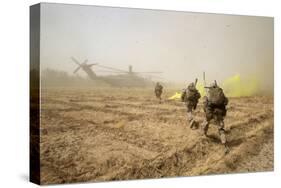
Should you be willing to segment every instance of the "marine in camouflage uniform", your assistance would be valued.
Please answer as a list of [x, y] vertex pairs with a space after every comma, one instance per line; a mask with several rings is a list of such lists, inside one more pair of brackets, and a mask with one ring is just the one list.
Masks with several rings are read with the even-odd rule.
[[[205, 115], [205, 119], [206, 118], [202, 125], [204, 135], [207, 136], [207, 134], [209, 126], [211, 120], [214, 120], [215, 125], [218, 127], [218, 132], [220, 136], [221, 143], [225, 146], [225, 153], [228, 153], [229, 151], [229, 147], [228, 149], [227, 143], [224, 126], [224, 119], [226, 115], [227, 112], [226, 107], [228, 103], [228, 98], [224, 96], [223, 91], [216, 83], [215, 83], [210, 86], [212, 87], [208, 87], [208, 94], [203, 99], [203, 103]], [[222, 94], [221, 99], [222, 101], [220, 105], [213, 104], [211, 101], [210, 95], [210, 91], [211, 93], [213, 88], [214, 89], [217, 88], [221, 89]]]
[[162, 101], [161, 97], [163, 90], [163, 86], [158, 82], [157, 81], [155, 88], [154, 92], [155, 92], [156, 97], [159, 99], [159, 103], [161, 103], [161, 99]]
[[184, 102], [185, 102], [187, 109], [187, 113], [189, 124], [191, 129], [195, 129], [198, 128], [198, 122], [196, 122], [193, 116], [192, 112], [196, 109], [199, 99], [201, 96], [197, 89], [196, 88], [196, 82], [194, 83], [190, 83], [187, 88], [187, 89], [184, 90], [181, 96], [181, 100]]

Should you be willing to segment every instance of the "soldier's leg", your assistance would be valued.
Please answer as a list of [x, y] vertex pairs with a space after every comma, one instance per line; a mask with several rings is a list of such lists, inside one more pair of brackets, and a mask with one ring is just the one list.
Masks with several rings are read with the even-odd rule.
[[155, 97], [158, 98], [158, 94], [155, 90]]
[[159, 91], [156, 91], [155, 93], [156, 97], [159, 101], [160, 104], [161, 102], [161, 95]]
[[195, 120], [193, 115], [192, 112], [193, 107], [191, 105], [187, 105], [187, 115], [189, 123], [190, 128], [192, 129], [196, 129], [197, 127], [196, 128], [197, 122]]
[[219, 127], [218, 131], [220, 136], [220, 139], [222, 144], [226, 144], [226, 139], [224, 126], [224, 122], [222, 121], [217, 122], [219, 123]]
[[190, 111], [186, 114], [188, 115], [188, 119], [190, 128], [193, 128], [195, 125], [195, 121], [193, 117], [192, 111]]
[[192, 109], [191, 109], [189, 104], [187, 102], [186, 106], [187, 104], [187, 115], [188, 121], [190, 124], [193, 120], [193, 118]]
[[192, 111], [188, 110], [187, 113], [188, 120], [190, 123], [193, 119], [193, 116]]
[[202, 127], [204, 135], [207, 136], [208, 128], [209, 128], [209, 124], [213, 117], [213, 112], [211, 108], [206, 107], [204, 108], [205, 114], [205, 119], [203, 123], [202, 122]]
[[202, 124], [202, 127], [203, 133], [206, 137], [207, 135], [207, 134], [209, 126], [209, 122], [206, 118]]
[[228, 153], [229, 151], [229, 149], [227, 145], [227, 141], [224, 127], [224, 122], [225, 121], [221, 120], [219, 122], [219, 129], [218, 129], [220, 137], [221, 143], [224, 145], [225, 149], [225, 153]]
[[224, 120], [223, 111], [220, 109], [215, 109], [214, 112], [214, 119], [216, 123], [217, 127], [218, 125], [218, 130], [220, 137], [221, 142], [222, 144], [226, 144], [226, 139], [224, 125]]

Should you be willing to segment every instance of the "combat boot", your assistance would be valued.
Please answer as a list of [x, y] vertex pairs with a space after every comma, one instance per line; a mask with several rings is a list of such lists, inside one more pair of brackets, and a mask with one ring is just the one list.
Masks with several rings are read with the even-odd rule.
[[207, 137], [208, 135], [207, 134], [209, 126], [209, 122], [208, 121], [204, 121], [202, 124], [202, 134]]
[[193, 119], [190, 123], [190, 127], [193, 131], [194, 130], [198, 128], [198, 122], [197, 122], [194, 120]]
[[228, 144], [224, 144], [224, 153], [227, 154], [231, 151], [230, 150], [228, 146], [226, 145]]

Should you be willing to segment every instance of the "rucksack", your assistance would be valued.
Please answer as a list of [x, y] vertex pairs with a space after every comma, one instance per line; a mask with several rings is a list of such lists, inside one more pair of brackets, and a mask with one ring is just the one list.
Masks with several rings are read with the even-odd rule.
[[187, 101], [188, 100], [194, 101], [198, 100], [198, 93], [197, 95], [198, 91], [195, 89], [187, 89], [186, 92], [186, 96], [185, 96]]
[[163, 90], [163, 86], [161, 85], [156, 85], [155, 90], [162, 91]]
[[225, 101], [225, 96], [222, 89], [218, 87], [211, 87], [213, 88], [209, 88], [208, 95], [208, 101], [213, 105], [219, 106], [224, 105]]

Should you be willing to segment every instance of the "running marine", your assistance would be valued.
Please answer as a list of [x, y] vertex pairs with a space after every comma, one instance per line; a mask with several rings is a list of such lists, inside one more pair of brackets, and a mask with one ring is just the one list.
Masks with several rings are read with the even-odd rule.
[[154, 90], [156, 98], [159, 99], [159, 102], [160, 104], [162, 99], [161, 96], [163, 92], [163, 87], [158, 81], [155, 86], [155, 90]]
[[229, 153], [229, 147], [228, 149], [227, 143], [224, 126], [224, 119], [226, 115], [227, 112], [226, 107], [228, 104], [228, 99], [225, 95], [222, 88], [219, 87], [215, 81], [210, 87], [204, 87], [208, 89], [207, 94], [208, 95], [203, 98], [203, 106], [205, 114], [205, 119], [203, 123], [202, 122], [202, 127], [204, 135], [207, 136], [207, 134], [210, 122], [213, 120], [218, 129], [218, 131], [220, 138], [221, 143], [224, 145], [225, 149], [225, 153]]
[[201, 96], [198, 90], [196, 89], [197, 79], [196, 79], [194, 83], [190, 83], [186, 89], [182, 92], [181, 98], [182, 102], [185, 102], [187, 109], [187, 114], [190, 128], [193, 129], [199, 128], [198, 127], [198, 122], [196, 121], [195, 120], [193, 116], [193, 111], [195, 111], [197, 107], [198, 102]]

